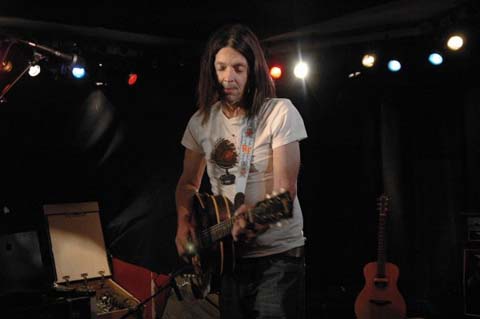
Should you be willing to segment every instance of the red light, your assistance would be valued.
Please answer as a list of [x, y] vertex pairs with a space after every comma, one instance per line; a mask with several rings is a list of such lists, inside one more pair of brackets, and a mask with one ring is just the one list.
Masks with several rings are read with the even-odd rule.
[[136, 83], [138, 76], [138, 75], [134, 73], [130, 73], [128, 79], [128, 83], [131, 87], [132, 86]]
[[273, 79], [279, 79], [282, 75], [282, 71], [280, 67], [276, 66], [275, 66], [270, 69], [270, 75], [271, 75]]

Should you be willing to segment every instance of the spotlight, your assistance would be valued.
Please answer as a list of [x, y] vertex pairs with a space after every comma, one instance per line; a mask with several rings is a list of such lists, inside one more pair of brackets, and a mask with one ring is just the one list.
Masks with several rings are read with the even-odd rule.
[[138, 75], [135, 73], [130, 73], [128, 77], [128, 85], [132, 86], [135, 85], [136, 82], [138, 78]]
[[393, 72], [398, 72], [401, 68], [401, 63], [397, 60], [390, 60], [388, 63], [388, 69]]
[[97, 62], [97, 67], [95, 71], [96, 71], [94, 75], [93, 76], [95, 80], [95, 84], [97, 87], [101, 87], [106, 86], [108, 85], [107, 80], [107, 79], [104, 68], [103, 67], [103, 63], [99, 62], [98, 64]]
[[277, 66], [275, 66], [270, 69], [270, 74], [273, 79], [279, 79], [282, 75], [282, 69], [279, 67]]
[[374, 54], [365, 54], [362, 59], [362, 65], [368, 68], [373, 67], [374, 63], [375, 63], [376, 57]]
[[9, 72], [13, 69], [13, 65], [12, 65], [11, 61], [3, 61], [1, 64], [1, 71], [9, 73], [7, 72]]
[[464, 41], [463, 37], [459, 35], [454, 35], [450, 37], [447, 42], [447, 47], [452, 50], [455, 51], [456, 51], [463, 47]]
[[84, 68], [80, 66], [76, 66], [72, 68], [72, 74], [75, 78], [80, 79], [81, 79], [85, 76], [86, 72], [85, 73], [85, 68]]
[[298, 62], [294, 69], [294, 74], [297, 78], [302, 79], [306, 78], [307, 74], [308, 76], [309, 69], [307, 64], [303, 62]]
[[438, 53], [431, 53], [428, 58], [429, 62], [433, 65], [439, 65], [443, 63], [443, 57]]
[[28, 74], [32, 77], [34, 77], [38, 75], [39, 73], [40, 75], [41, 69], [40, 65], [36, 64], [38, 65], [33, 65], [29, 67], [29, 69]]
[[361, 72], [357, 71], [355, 72], [353, 72], [348, 75], [348, 78], [352, 78], [359, 77], [361, 74]]

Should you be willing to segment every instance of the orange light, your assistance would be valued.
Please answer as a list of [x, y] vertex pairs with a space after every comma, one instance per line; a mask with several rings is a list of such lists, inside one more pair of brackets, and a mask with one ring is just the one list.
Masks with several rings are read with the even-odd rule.
[[270, 69], [270, 75], [271, 75], [273, 79], [279, 79], [282, 75], [282, 71], [280, 67], [276, 66], [275, 66]]
[[11, 71], [13, 69], [13, 65], [12, 65], [11, 61], [2, 61], [1, 65], [1, 69], [3, 72], [7, 72], [7, 73]]
[[136, 73], [133, 73], [129, 74], [128, 80], [128, 84], [131, 86], [133, 86], [136, 82], [138, 78], [138, 75]]

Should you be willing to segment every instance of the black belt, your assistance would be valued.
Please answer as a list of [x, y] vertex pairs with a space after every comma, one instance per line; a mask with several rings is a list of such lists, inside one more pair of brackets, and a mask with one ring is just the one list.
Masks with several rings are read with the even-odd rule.
[[284, 252], [272, 255], [269, 255], [261, 257], [242, 258], [238, 258], [236, 262], [239, 263], [246, 264], [251, 263], [258, 262], [258, 260], [261, 260], [270, 258], [274, 256], [284, 256], [288, 257], [299, 258], [304, 257], [304, 246], [299, 246], [301, 247], [296, 247], [292, 249], [288, 250]]
[[280, 254], [291, 257], [295, 257], [299, 258], [300, 257], [304, 257], [304, 246], [299, 246], [301, 247], [296, 247]]

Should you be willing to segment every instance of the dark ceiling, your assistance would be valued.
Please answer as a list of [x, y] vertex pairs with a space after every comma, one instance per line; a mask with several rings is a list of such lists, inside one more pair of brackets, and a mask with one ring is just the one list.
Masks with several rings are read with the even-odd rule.
[[480, 2], [473, 0], [402, 0], [398, 1], [384, 0], [276, 0], [255, 1], [247, 0], [237, 2], [178, 0], [173, 2], [145, 0], [121, 3], [112, 1], [82, 1], [54, 4], [37, 1], [30, 3], [23, 1], [4, 1], [0, 5], [0, 35], [37, 42], [69, 51], [67, 41], [78, 42], [83, 38], [83, 48], [96, 46], [95, 52], [106, 52], [98, 45], [124, 45], [123, 50], [141, 50], [140, 44], [159, 46], [162, 50], [166, 47], [174, 50], [175, 44], [186, 44], [194, 50], [201, 48], [208, 36], [221, 25], [240, 22], [250, 26], [263, 42], [268, 54], [292, 51], [300, 40], [304, 50], [327, 46], [423, 35], [435, 37], [434, 32], [444, 32], [445, 28], [460, 21], [477, 21], [480, 16]]
[[[422, 41], [437, 41], [447, 33], [449, 27], [467, 23], [478, 29], [480, 18], [480, 2], [476, 0], [402, 0], [398, 1], [384, 0], [330, 0], [326, 1], [304, 0], [271, 0], [261, 1], [247, 0], [235, 2], [178, 0], [173, 2], [141, 0], [119, 4], [113, 1], [82, 1], [54, 4], [37, 1], [31, 3], [21, 0], [0, 3], [0, 51], [9, 52], [8, 48], [14, 43], [26, 44], [25, 40], [83, 57], [91, 65], [109, 61], [113, 69], [155, 67], [158, 59], [175, 68], [192, 62], [196, 65], [199, 54], [209, 34], [222, 25], [239, 22], [250, 26], [262, 41], [268, 58], [281, 59], [296, 53], [300, 47], [303, 54], [316, 54], [319, 48], [350, 45], [348, 52], [352, 51], [352, 45], [380, 42], [375, 48], [397, 38], [409, 39], [422, 37]], [[32, 52], [24, 52], [25, 46], [14, 45], [9, 57], [20, 59]], [[394, 46], [402, 45], [400, 40]], [[411, 43], [407, 43], [406, 47], [411, 48]]]
[[128, 2], [110, 1], [71, 1], [67, 3], [52, 4], [42, 1], [7, 1], [0, 3], [0, 16], [20, 18], [30, 20], [86, 27], [91, 27], [145, 34], [164, 37], [171, 37], [192, 40], [201, 40], [207, 37], [210, 32], [220, 25], [235, 22], [241, 22], [250, 25], [261, 39], [287, 32], [293, 31], [298, 28], [317, 23], [356, 11], [393, 1], [389, 0], [330, 0], [326, 1], [306, 0], [267, 0], [263, 1], [247, 0], [233, 2], [223, 1], [199, 1], [187, 0], [165, 1], [140, 0]]

